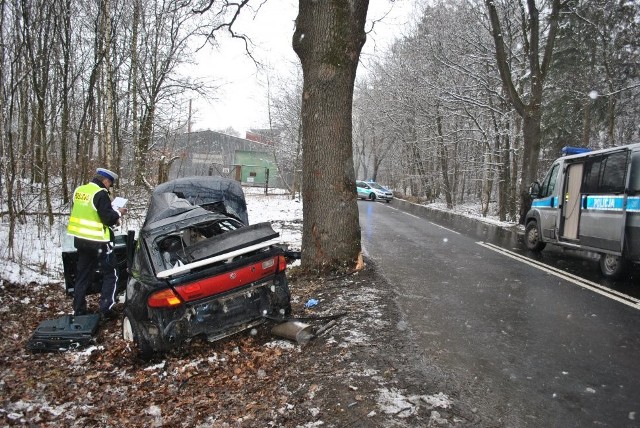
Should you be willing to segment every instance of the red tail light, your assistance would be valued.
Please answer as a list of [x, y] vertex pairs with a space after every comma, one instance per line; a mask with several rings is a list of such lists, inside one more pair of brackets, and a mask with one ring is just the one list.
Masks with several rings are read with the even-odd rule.
[[280, 255], [279, 257], [278, 255], [278, 272], [282, 272], [286, 270], [287, 263], [285, 258], [284, 255]]
[[282, 266], [286, 267], [286, 263], [283, 256], [276, 256], [236, 270], [190, 283], [175, 287], [176, 293], [186, 302], [192, 301], [217, 294], [258, 281], [272, 275], [282, 270]]
[[182, 304], [182, 300], [178, 297], [172, 289], [166, 289], [153, 293], [148, 299], [148, 306], [156, 308], [165, 308], [174, 307]]

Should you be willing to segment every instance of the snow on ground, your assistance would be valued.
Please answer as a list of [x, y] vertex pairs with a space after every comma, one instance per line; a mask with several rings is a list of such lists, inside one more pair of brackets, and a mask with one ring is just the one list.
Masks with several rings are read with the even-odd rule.
[[416, 413], [421, 406], [425, 406], [430, 409], [438, 408], [445, 409], [451, 407], [452, 403], [446, 394], [440, 393], [433, 395], [416, 395], [406, 396], [401, 392], [395, 389], [388, 390], [385, 387], [378, 390], [379, 395], [378, 402], [383, 412], [387, 414], [395, 415], [401, 418], [405, 418]]
[[[56, 224], [51, 228], [31, 224], [19, 225], [16, 234], [14, 261], [9, 260], [6, 245], [0, 251], [0, 288], [6, 280], [18, 284], [41, 285], [55, 283], [63, 285], [62, 251], [70, 245], [66, 232], [67, 215], [56, 216]], [[302, 202], [281, 191], [271, 191], [266, 196], [262, 188], [245, 188], [250, 225], [261, 222], [271, 222], [274, 229], [281, 234], [282, 242], [294, 249], [300, 249], [302, 238]], [[452, 401], [442, 393], [431, 395], [411, 395], [397, 389], [387, 389], [379, 373], [365, 364], [353, 367], [352, 377], [367, 376], [379, 382], [377, 401], [382, 414], [405, 418], [415, 414], [422, 408], [430, 411], [433, 425], [443, 424], [438, 410], [450, 408]], [[354, 276], [354, 287], [346, 287], [344, 292], [335, 303], [337, 307], [347, 306], [347, 301], [367, 308], [368, 322], [383, 328], [389, 321], [383, 319], [381, 308], [385, 303], [375, 290], [366, 284], [357, 286], [358, 277]], [[374, 342], [375, 338], [364, 332], [357, 323], [350, 323], [346, 319], [348, 335], [338, 341], [332, 336], [327, 337], [327, 343], [335, 343], [338, 347], [348, 349], [352, 346]], [[462, 215], [502, 226], [513, 226], [512, 223], [499, 222], [494, 217], [482, 218], [478, 207], [465, 205], [453, 210]], [[97, 348], [89, 348], [82, 352], [70, 353], [70, 364], [82, 364]], [[269, 342], [266, 346], [299, 349], [299, 346], [282, 340]], [[8, 224], [0, 222], [0, 239], [7, 243]], [[54, 408], [43, 402], [40, 407], [47, 408], [51, 413], [66, 412], [65, 406]], [[143, 370], [158, 371], [166, 369], [163, 364], [148, 367]], [[435, 209], [446, 210], [446, 204], [437, 203], [427, 205]], [[126, 228], [135, 229], [135, 221], [128, 220]], [[152, 406], [147, 412], [155, 414], [160, 410]], [[144, 219], [144, 213], [137, 213], [133, 218]], [[322, 291], [317, 296], [322, 303]], [[371, 412], [368, 417], [376, 416], [376, 412]], [[407, 327], [398, 325], [399, 331]]]
[[[55, 224], [51, 229], [40, 224], [46, 222], [41, 218], [37, 219], [37, 224], [18, 224], [16, 231], [14, 257], [11, 261], [6, 244], [0, 250], [0, 286], [4, 280], [18, 285], [64, 283], [64, 274], [62, 262], [62, 253], [65, 249], [72, 248], [72, 242], [66, 233], [67, 216], [62, 215], [55, 218]], [[302, 205], [298, 198], [293, 199], [282, 191], [272, 190], [265, 196], [263, 188], [245, 188], [249, 220], [250, 224], [267, 221], [271, 222], [275, 231], [281, 233], [282, 242], [288, 244], [291, 249], [299, 249], [301, 244], [302, 224]], [[0, 225], [0, 242], [6, 243], [8, 239], [8, 223], [3, 221]], [[141, 225], [129, 220], [126, 227], [133, 229], [139, 228]], [[144, 219], [144, 212], [132, 217]]]
[[302, 204], [297, 197], [292, 199], [291, 195], [279, 189], [271, 189], [266, 196], [263, 188], [244, 188], [247, 205], [247, 209], [250, 224], [255, 224], [261, 222], [271, 222], [272, 226], [275, 231], [280, 233], [280, 237], [283, 243], [287, 244], [291, 249], [300, 249], [302, 240]]
[[[11, 260], [6, 244], [0, 248], [0, 286], [3, 281], [19, 284], [39, 284], [64, 283], [64, 275], [62, 263], [62, 251], [71, 247], [72, 242], [66, 233], [67, 216], [61, 215], [55, 217], [55, 225], [49, 230], [43, 215], [31, 223], [17, 225], [14, 254]], [[292, 199], [291, 195], [280, 189], [270, 189], [266, 196], [264, 188], [244, 187], [250, 224], [262, 222], [271, 222], [275, 231], [279, 232], [283, 243], [296, 250], [301, 249], [302, 233], [302, 203], [298, 197]], [[455, 207], [453, 211], [464, 216], [500, 226], [509, 227], [515, 223], [500, 222], [494, 217], [481, 217], [480, 206], [466, 204]], [[133, 219], [144, 219], [144, 213], [129, 216], [127, 227], [134, 230], [140, 227]], [[2, 222], [0, 226], [0, 242], [7, 242], [8, 230], [8, 223]], [[426, 205], [434, 209], [449, 211], [444, 203], [438, 202]]]
[[501, 221], [497, 217], [490, 215], [486, 217], [482, 216], [481, 206], [478, 204], [465, 204], [457, 205], [451, 210], [447, 208], [446, 203], [442, 202], [436, 202], [424, 205], [430, 208], [441, 211], [452, 212], [462, 216], [498, 226], [505, 227], [513, 227], [518, 223]]

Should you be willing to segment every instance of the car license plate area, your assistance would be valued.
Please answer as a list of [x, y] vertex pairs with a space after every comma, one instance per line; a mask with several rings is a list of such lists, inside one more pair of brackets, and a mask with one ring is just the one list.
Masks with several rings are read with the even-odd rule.
[[269, 311], [270, 303], [265, 286], [269, 283], [267, 282], [240, 291], [236, 291], [221, 297], [208, 299], [193, 306], [193, 315], [190, 322], [191, 335], [206, 334], [208, 335], [220, 333], [235, 326], [260, 318], [266, 314], [262, 311]]

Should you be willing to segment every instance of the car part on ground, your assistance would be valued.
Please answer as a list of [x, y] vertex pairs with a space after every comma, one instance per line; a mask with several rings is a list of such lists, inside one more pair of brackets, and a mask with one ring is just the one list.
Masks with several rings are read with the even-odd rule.
[[297, 321], [288, 321], [274, 326], [271, 331], [274, 335], [295, 341], [299, 344], [306, 344], [315, 336], [312, 330], [312, 326], [308, 324]]
[[71, 349], [77, 349], [86, 346], [93, 340], [94, 336], [97, 331], [100, 319], [99, 314], [92, 314], [79, 316], [66, 315], [53, 319], [42, 321], [38, 326], [27, 343], [27, 348], [32, 351], [45, 352], [65, 351]]

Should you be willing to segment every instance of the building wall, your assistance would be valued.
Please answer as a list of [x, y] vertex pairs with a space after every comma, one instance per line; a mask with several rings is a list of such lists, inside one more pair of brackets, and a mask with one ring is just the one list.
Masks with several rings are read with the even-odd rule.
[[[273, 157], [271, 145], [212, 131], [200, 131], [181, 135], [177, 138], [175, 151], [181, 158], [172, 164], [169, 173], [169, 179], [189, 176], [218, 175], [236, 178], [236, 166], [242, 166], [240, 177], [243, 183], [248, 183], [247, 179], [253, 176], [252, 182], [264, 184], [264, 168], [269, 168], [269, 187], [276, 187], [280, 185], [278, 172]], [[246, 169], [243, 165], [252, 165], [255, 170]], [[257, 172], [260, 166], [262, 171], [259, 179]]]
[[269, 183], [274, 183], [277, 178], [277, 169], [274, 158], [272, 153], [264, 152], [237, 150], [235, 153], [236, 164], [242, 169], [240, 174], [242, 183], [253, 185], [265, 185], [268, 177]]

